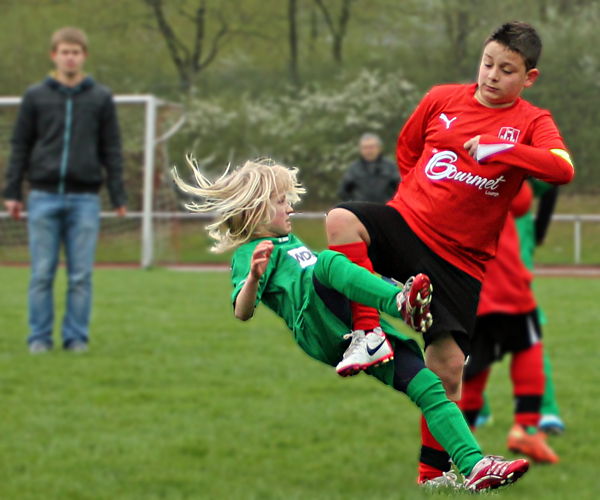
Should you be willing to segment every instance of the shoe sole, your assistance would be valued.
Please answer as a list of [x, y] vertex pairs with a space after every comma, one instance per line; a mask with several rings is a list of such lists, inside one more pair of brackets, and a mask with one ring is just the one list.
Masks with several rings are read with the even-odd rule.
[[[431, 326], [433, 322], [433, 319], [429, 311], [429, 308], [432, 300], [433, 288], [429, 278], [425, 275], [426, 279], [424, 279], [421, 287], [417, 292], [416, 296], [411, 299], [409, 293], [409, 300], [414, 311], [412, 318], [425, 316], [420, 321], [418, 326], [413, 327], [414, 330], [421, 333], [425, 333]], [[417, 275], [418, 278], [421, 275]]]
[[384, 357], [372, 362], [368, 364], [360, 365], [354, 365], [347, 367], [341, 371], [337, 371], [338, 375], [342, 377], [354, 376], [367, 369], [367, 368], [380, 366], [394, 359], [394, 354], [392, 353]]

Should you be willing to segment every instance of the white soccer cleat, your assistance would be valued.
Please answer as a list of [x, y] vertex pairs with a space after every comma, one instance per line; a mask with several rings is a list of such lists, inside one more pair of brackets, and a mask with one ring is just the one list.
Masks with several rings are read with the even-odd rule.
[[364, 370], [372, 366], [376, 366], [393, 359], [394, 353], [392, 347], [385, 334], [380, 327], [377, 327], [366, 333], [362, 330], [356, 330], [348, 334], [344, 335], [344, 339], [352, 339], [351, 343], [344, 353], [342, 361], [337, 365], [336, 370], [339, 375], [344, 377], [355, 375]]
[[451, 472], [444, 472], [442, 475], [432, 479], [423, 479], [419, 478], [418, 483], [419, 485], [428, 490], [444, 489], [463, 490], [463, 485], [458, 480], [457, 476], [454, 472], [450, 471]]

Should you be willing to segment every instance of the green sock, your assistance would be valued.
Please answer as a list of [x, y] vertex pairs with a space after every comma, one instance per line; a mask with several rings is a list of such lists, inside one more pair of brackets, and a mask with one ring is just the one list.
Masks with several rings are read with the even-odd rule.
[[484, 404], [479, 413], [480, 417], [487, 417], [491, 416], [492, 413], [490, 403], [486, 393], [484, 392], [483, 396], [484, 402]]
[[468, 475], [476, 463], [483, 458], [480, 448], [472, 434], [461, 412], [455, 403], [448, 400], [439, 377], [425, 367], [415, 376], [408, 386], [407, 395], [422, 411], [432, 434], [450, 456], [463, 475]]
[[387, 282], [366, 269], [351, 262], [345, 255], [329, 250], [320, 253], [314, 272], [320, 283], [329, 288], [334, 289], [345, 295], [351, 300], [385, 312], [396, 318], [400, 318], [396, 303], [396, 296], [401, 290], [397, 287]]
[[559, 416], [560, 414], [559, 408], [556, 399], [554, 385], [553, 383], [552, 370], [549, 358], [546, 352], [544, 350], [544, 363], [545, 385], [545, 389], [542, 400], [541, 413], [543, 415], [554, 415]]

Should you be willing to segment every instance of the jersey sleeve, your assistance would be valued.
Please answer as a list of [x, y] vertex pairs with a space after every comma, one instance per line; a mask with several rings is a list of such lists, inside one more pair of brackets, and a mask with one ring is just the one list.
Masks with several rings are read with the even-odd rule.
[[[249, 275], [252, 253], [256, 245], [247, 245], [237, 250], [232, 261], [232, 281], [234, 288], [232, 295], [232, 303], [235, 307], [236, 300]], [[255, 307], [258, 305], [264, 292], [268, 286], [270, 278], [275, 268], [276, 253], [274, 249], [266, 269], [259, 283]]]
[[427, 123], [433, 100], [430, 92], [424, 98], [407, 121], [400, 133], [397, 143], [396, 157], [401, 177], [404, 178], [411, 169], [415, 167], [424, 149]]
[[489, 135], [481, 135], [475, 159], [481, 163], [485, 163], [498, 161], [521, 169], [537, 179], [556, 185], [565, 184], [571, 181], [574, 175], [574, 169], [573, 164], [557, 129], [549, 114], [539, 117], [534, 123], [534, 128], [530, 145], [518, 143], [513, 143], [507, 140]]

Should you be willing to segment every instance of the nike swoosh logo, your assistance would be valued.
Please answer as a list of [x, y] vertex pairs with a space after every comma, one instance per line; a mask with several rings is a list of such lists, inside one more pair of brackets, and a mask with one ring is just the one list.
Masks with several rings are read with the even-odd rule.
[[369, 348], [369, 346], [367, 346], [367, 351], [370, 356], [371, 356], [377, 352], [385, 342], [385, 339], [382, 339], [381, 343], [378, 345], [373, 349]]

